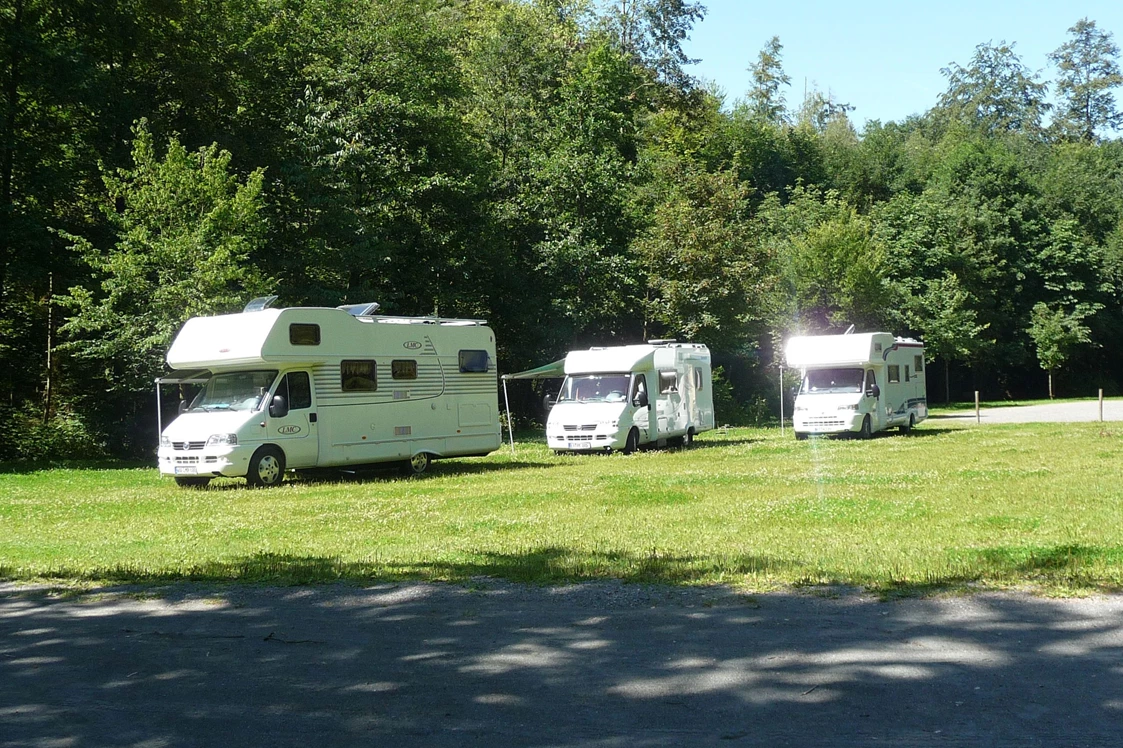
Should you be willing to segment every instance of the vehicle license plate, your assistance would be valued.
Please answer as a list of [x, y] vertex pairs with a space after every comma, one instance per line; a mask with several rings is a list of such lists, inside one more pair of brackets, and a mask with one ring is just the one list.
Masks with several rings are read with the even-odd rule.
[[178, 466], [174, 468], [175, 474], [180, 475], [193, 475], [197, 474], [197, 467], [193, 466]]
[[577, 449], [589, 449], [591, 445], [589, 442], [571, 442], [573, 441], [567, 443], [567, 448], [572, 450]]

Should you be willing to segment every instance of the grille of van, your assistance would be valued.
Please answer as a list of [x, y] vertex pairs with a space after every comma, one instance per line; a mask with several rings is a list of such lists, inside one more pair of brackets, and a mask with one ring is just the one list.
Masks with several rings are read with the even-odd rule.
[[205, 446], [205, 441], [193, 441], [189, 442], [173, 442], [173, 449], [178, 451], [191, 450], [202, 450]]
[[594, 424], [586, 424], [584, 425], [564, 425], [563, 427], [565, 431], [595, 431], [597, 426]]
[[807, 425], [819, 427], [838, 428], [843, 428], [847, 426], [847, 423], [841, 419], [834, 417], [813, 417], [806, 420]]

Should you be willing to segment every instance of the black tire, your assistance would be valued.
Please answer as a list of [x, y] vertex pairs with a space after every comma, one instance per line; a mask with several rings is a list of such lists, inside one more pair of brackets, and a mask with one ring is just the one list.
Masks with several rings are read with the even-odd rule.
[[415, 455], [402, 466], [402, 473], [410, 477], [421, 476], [427, 471], [431, 464], [431, 457], [430, 453], [420, 452]]
[[272, 487], [280, 484], [284, 480], [285, 464], [285, 459], [283, 451], [274, 445], [265, 445], [256, 450], [251, 458], [246, 478], [249, 485], [257, 487]]
[[692, 426], [688, 431], [685, 437], [685, 447], [690, 447], [693, 445], [695, 434], [694, 428]]
[[808, 434], [803, 432], [795, 432], [795, 439], [798, 441], [803, 441], [808, 439]]
[[907, 424], [903, 424], [899, 427], [901, 435], [905, 435], [906, 436], [910, 434], [915, 424], [915, 416], [912, 414], [910, 414]]
[[639, 434], [638, 429], [632, 428], [629, 432], [624, 446], [622, 450], [623, 454], [632, 454], [638, 449], [639, 443]]
[[202, 488], [208, 485], [212, 478], [208, 476], [201, 476], [179, 477], [177, 475], [174, 479], [177, 485], [184, 488]]
[[859, 434], [859, 438], [864, 439], [868, 439], [872, 437], [870, 417], [867, 415], [864, 419]]

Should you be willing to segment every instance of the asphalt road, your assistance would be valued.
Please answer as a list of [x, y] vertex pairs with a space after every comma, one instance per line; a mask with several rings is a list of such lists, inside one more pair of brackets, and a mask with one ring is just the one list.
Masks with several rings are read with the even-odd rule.
[[[1100, 417], [1099, 402], [1094, 401], [1068, 401], [1044, 404], [1020, 406], [980, 408], [980, 422], [984, 424], [991, 423], [1077, 422], [1085, 422], [1098, 421]], [[1104, 400], [1103, 409], [1103, 417], [1105, 421], [1123, 421], [1123, 399]], [[942, 420], [952, 418], [974, 422], [976, 418], [974, 410], [941, 415]]]
[[0, 746], [593, 746], [1043, 746], [1123, 746], [1123, 596], [1061, 601], [1008, 593], [882, 602], [845, 590], [836, 597], [778, 593], [745, 598], [722, 589], [670, 589], [608, 583], [537, 589], [483, 580], [475, 587], [417, 584], [351, 588], [170, 587], [153, 594], [138, 590], [65, 595], [0, 585]]

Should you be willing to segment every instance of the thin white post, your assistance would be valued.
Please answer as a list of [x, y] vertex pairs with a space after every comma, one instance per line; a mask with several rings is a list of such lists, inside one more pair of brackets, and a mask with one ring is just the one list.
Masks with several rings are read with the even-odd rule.
[[1104, 392], [1102, 388], [1098, 389], [1099, 413], [1099, 419], [1102, 423], [1104, 419], [1103, 411], [1104, 403]]
[[780, 414], [781, 436], [783, 438], [785, 434], [784, 394], [783, 369], [782, 362], [779, 366], [780, 377], [779, 375], [780, 385]]
[[513, 457], [515, 454], [515, 447], [513, 437], [513, 424], [511, 418], [511, 412], [510, 410], [506, 378], [502, 378], [503, 386], [504, 398], [507, 415], [509, 435], [512, 455]]
[[981, 423], [980, 406], [980, 400], [979, 391], [974, 391], [975, 403], [975, 411], [977, 423]]

